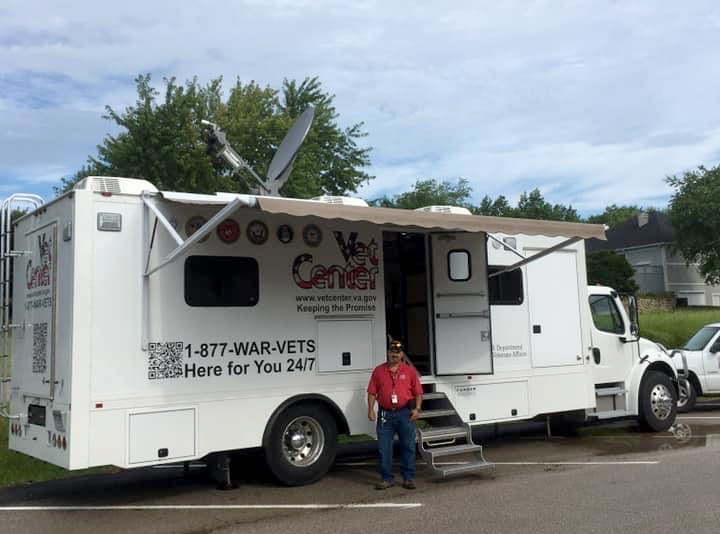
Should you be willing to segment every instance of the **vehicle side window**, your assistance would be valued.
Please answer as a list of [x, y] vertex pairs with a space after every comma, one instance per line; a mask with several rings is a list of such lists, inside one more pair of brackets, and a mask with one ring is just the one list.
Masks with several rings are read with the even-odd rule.
[[611, 333], [622, 334], [626, 331], [620, 314], [612, 298], [606, 295], [591, 295], [589, 299], [592, 316], [595, 327], [599, 330]]
[[[505, 272], [497, 276], [489, 277], [488, 282], [489, 303], [492, 305], [519, 305], [523, 303], [524, 296], [522, 272], [520, 268], [514, 270]], [[494, 274], [503, 268], [498, 266], [488, 266], [488, 275]]]
[[185, 263], [185, 300], [188, 305], [193, 306], [211, 307], [220, 306], [230, 307], [239, 306], [253, 306], [258, 303], [259, 281], [258, 263], [255, 259], [244, 257], [212, 256], [189, 256]]

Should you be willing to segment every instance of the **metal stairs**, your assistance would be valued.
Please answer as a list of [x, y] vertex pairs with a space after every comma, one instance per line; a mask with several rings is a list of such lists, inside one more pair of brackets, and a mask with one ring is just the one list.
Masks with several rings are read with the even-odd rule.
[[[460, 417], [444, 393], [436, 392], [424, 393], [423, 402], [423, 408], [420, 414], [417, 432], [418, 436], [418, 449], [421, 455], [430, 467], [434, 474], [443, 477], [480, 471], [495, 468], [494, 464], [485, 460], [482, 446], [474, 443], [472, 437], [472, 427], [462, 421]], [[473, 461], [468, 461], [464, 458], [452, 458], [469, 453], [473, 454]]]
[[609, 384], [599, 384], [595, 386], [596, 406], [595, 411], [589, 414], [589, 417], [601, 420], [628, 416], [633, 414], [627, 408], [627, 395], [628, 391], [625, 387], [624, 383], [611, 383]]

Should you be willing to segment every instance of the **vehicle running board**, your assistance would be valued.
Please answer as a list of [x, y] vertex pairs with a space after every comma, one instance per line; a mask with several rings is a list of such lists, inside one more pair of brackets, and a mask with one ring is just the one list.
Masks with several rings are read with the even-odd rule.
[[429, 405], [427, 410], [421, 411], [420, 418], [423, 422], [419, 426], [417, 430], [418, 438], [418, 449], [421, 455], [435, 475], [445, 477], [470, 473], [494, 468], [495, 464], [485, 460], [482, 446], [474, 443], [472, 437], [472, 427], [463, 422], [447, 398], [443, 393], [434, 392], [424, 395], [424, 405]]
[[611, 410], [607, 411], [596, 412], [588, 414], [588, 417], [600, 419], [609, 419], [630, 416], [634, 415], [631, 411], [625, 410]]

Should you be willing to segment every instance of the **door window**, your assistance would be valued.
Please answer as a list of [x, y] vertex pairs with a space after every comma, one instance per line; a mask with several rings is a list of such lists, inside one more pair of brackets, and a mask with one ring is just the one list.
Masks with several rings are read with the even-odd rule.
[[626, 330], [619, 312], [613, 300], [609, 296], [603, 295], [591, 295], [589, 299], [592, 316], [595, 327], [599, 330], [617, 334], [623, 334]]
[[470, 279], [471, 274], [470, 255], [467, 250], [453, 250], [448, 253], [448, 271], [450, 280], [455, 281], [466, 281]]

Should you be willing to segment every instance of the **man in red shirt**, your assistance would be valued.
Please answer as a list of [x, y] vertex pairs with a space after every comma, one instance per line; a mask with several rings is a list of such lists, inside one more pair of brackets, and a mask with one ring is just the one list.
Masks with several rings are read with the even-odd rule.
[[[398, 341], [391, 341], [388, 351], [388, 361], [376, 367], [373, 372], [367, 389], [368, 395], [368, 417], [371, 422], [377, 420], [377, 432], [381, 479], [375, 489], [386, 489], [393, 485], [392, 463], [394, 434], [398, 434], [401, 454], [401, 472], [404, 480], [403, 487], [415, 490], [416, 427], [415, 422], [419, 416], [422, 400], [422, 387], [416, 370], [403, 361], [404, 356], [402, 344]], [[376, 417], [375, 406], [376, 401], [379, 409]]]

